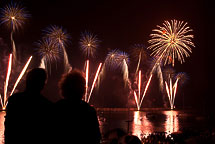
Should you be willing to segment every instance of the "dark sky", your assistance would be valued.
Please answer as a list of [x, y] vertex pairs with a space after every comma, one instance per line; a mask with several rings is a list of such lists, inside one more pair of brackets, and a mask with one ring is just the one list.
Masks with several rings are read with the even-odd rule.
[[[134, 44], [141, 43], [148, 46], [149, 35], [156, 26], [157, 25], [162, 25], [164, 20], [170, 20], [174, 19], [186, 21], [193, 30], [195, 47], [191, 56], [192, 57], [186, 59], [184, 64], [176, 63], [175, 70], [178, 72], [185, 72], [189, 75], [189, 80], [187, 85], [186, 92], [187, 101], [191, 103], [191, 106], [198, 107], [208, 105], [208, 102], [215, 99], [209, 93], [214, 86], [211, 86], [214, 77], [211, 69], [214, 65], [212, 57], [214, 56], [212, 47], [215, 47], [211, 44], [212, 36], [212, 26], [215, 25], [211, 22], [212, 14], [211, 3], [207, 1], [182, 0], [178, 1], [168, 0], [151, 0], [134, 0], [130, 1], [118, 0], [111, 1], [111, 0], [46, 0], [24, 0], [20, 2], [25, 6], [27, 11], [31, 14], [31, 17], [23, 29], [18, 33], [15, 36], [16, 43], [28, 49], [25, 53], [34, 53], [35, 49], [35, 45], [32, 43], [41, 39], [42, 29], [52, 24], [61, 26], [65, 28], [71, 36], [71, 43], [67, 47], [67, 51], [70, 58], [70, 62], [73, 67], [82, 68], [84, 61], [84, 57], [80, 50], [78, 43], [81, 32], [88, 30], [96, 34], [101, 41], [95, 60], [96, 63], [104, 60], [107, 53], [110, 49], [119, 49], [123, 51], [129, 52], [129, 48]], [[0, 36], [6, 40], [8, 38], [6, 30], [1, 27]], [[8, 0], [1, 0], [0, 5], [1, 7], [8, 3]]]

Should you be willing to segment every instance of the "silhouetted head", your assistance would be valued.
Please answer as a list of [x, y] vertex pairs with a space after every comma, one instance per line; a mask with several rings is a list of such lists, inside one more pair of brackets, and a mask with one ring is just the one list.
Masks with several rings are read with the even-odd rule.
[[81, 100], [85, 93], [86, 85], [85, 87], [86, 82], [83, 73], [76, 69], [74, 70], [73, 70], [68, 73], [63, 75], [59, 83], [60, 91], [61, 91], [61, 95], [66, 99], [74, 101]]
[[110, 144], [118, 144], [118, 142], [122, 137], [126, 135], [126, 134], [125, 130], [124, 130], [120, 128], [116, 128], [114, 129], [113, 129], [107, 132], [104, 136], [106, 138], [107, 138]]
[[136, 136], [134, 135], [126, 135], [124, 136], [120, 139], [119, 144], [142, 144], [141, 140]]
[[46, 84], [47, 75], [45, 70], [41, 68], [33, 68], [35, 69], [31, 69], [27, 74], [26, 79], [26, 90], [32, 92], [42, 92], [40, 91], [44, 88], [45, 82]]

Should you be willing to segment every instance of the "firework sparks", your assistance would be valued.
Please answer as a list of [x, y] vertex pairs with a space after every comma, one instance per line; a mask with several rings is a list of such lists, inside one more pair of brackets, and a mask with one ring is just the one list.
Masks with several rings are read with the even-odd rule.
[[163, 76], [161, 68], [161, 67], [160, 63], [157, 67], [157, 75], [159, 79], [160, 89], [163, 93]]
[[82, 50], [86, 55], [88, 59], [90, 56], [94, 56], [94, 54], [98, 46], [99, 40], [98, 40], [96, 35], [93, 35], [93, 34], [89, 32], [84, 32], [86, 33], [82, 33], [81, 36], [80, 43], [79, 41]]
[[6, 78], [4, 88], [4, 103], [2, 104], [6, 105], [7, 93], [8, 84], [11, 72], [12, 64], [12, 55], [11, 53], [9, 57], [8, 68]]
[[123, 73], [123, 78], [125, 83], [125, 87], [128, 83], [129, 81], [129, 72], [127, 63], [125, 59], [123, 59], [123, 65], [122, 69]]
[[188, 79], [188, 77], [186, 73], [185, 72], [181, 72], [176, 75], [176, 79], [180, 79], [180, 85], [181, 85], [185, 84]]
[[17, 80], [14, 85], [13, 89], [8, 97], [8, 95], [7, 94], [8, 90], [8, 86], [11, 73], [12, 67], [12, 54], [10, 54], [8, 62], [8, 67], [7, 71], [6, 78], [4, 86], [4, 98], [2, 98], [1, 94], [0, 96], [1, 104], [3, 111], [6, 107], [8, 98], [10, 96], [11, 96], [19, 83], [23, 76], [32, 58], [32, 56], [30, 57], [25, 65], [18, 78], [17, 79]]
[[135, 100], [138, 110], [140, 110], [139, 102], [136, 92], [134, 90], [134, 94]]
[[43, 38], [41, 42], [40, 40], [37, 44], [39, 48], [38, 51], [40, 55], [42, 58], [41, 63], [39, 67], [44, 67], [44, 65], [46, 69], [47, 67], [49, 62], [53, 62], [51, 61], [59, 59], [59, 50], [57, 46], [56, 47], [56, 43], [52, 42], [53, 41], [49, 38], [44, 38], [44, 40]]
[[167, 81], [165, 81], [166, 89], [167, 94], [169, 99], [171, 109], [174, 109], [175, 96], [176, 96], [177, 87], [179, 79], [180, 78], [177, 78], [173, 86], [172, 83], [172, 78], [170, 78], [169, 85], [168, 85]]
[[118, 52], [120, 51], [117, 50], [113, 50], [109, 52], [106, 57], [105, 61], [105, 65], [109, 67], [110, 68], [114, 68], [114, 69], [118, 67]]
[[63, 51], [64, 59], [65, 71], [67, 72], [70, 68], [71, 67], [68, 60], [68, 56], [66, 51], [65, 46], [69, 41], [70, 36], [67, 34], [66, 29], [65, 31], [62, 27], [54, 26], [56, 25], [52, 25], [50, 26], [44, 30], [45, 32], [45, 37], [47, 38], [51, 38], [49, 39], [53, 40], [51, 41], [57, 45], [54, 45], [60, 47]]
[[139, 70], [140, 63], [147, 60], [148, 58], [148, 54], [146, 50], [146, 47], [142, 44], [134, 44], [136, 45], [132, 46], [132, 56], [136, 59], [138, 60], [136, 71], [136, 75]]
[[149, 78], [145, 88], [144, 91], [144, 92], [141, 99], [140, 104], [140, 108], [142, 104], [142, 103], [148, 89], [150, 83], [153, 75], [151, 74]]
[[150, 82], [151, 82], [152, 74], [150, 76], [145, 87], [143, 95], [141, 97], [141, 78], [142, 74], [141, 76], [141, 70], [139, 70], [138, 79], [138, 97], [137, 94], [134, 90], [134, 96], [135, 100], [138, 110], [140, 110], [142, 103], [148, 89]]
[[118, 63], [119, 67], [122, 67], [124, 64], [125, 62], [128, 66], [129, 62], [129, 57], [127, 53], [123, 52], [119, 52], [117, 56], [118, 56], [117, 60], [118, 58]]
[[13, 60], [13, 64], [15, 64], [16, 60], [16, 50], [15, 43], [13, 37], [13, 33], [20, 28], [22, 28], [23, 25], [27, 19], [27, 18], [31, 16], [28, 14], [27, 13], [24, 8], [20, 5], [16, 3], [12, 3], [5, 6], [5, 7], [1, 9], [1, 14], [0, 18], [1, 20], [1, 24], [2, 24], [6, 25], [10, 30], [11, 28], [11, 36], [10, 34], [12, 48]]
[[86, 75], [86, 91], [84, 100], [89, 103], [93, 90], [95, 86], [96, 82], [97, 81], [100, 74], [101, 66], [102, 68], [102, 63], [100, 63], [97, 69], [93, 82], [89, 93], [88, 94], [89, 82], [89, 60], [87, 60], [86, 63], [86, 71], [85, 69]]
[[109, 52], [105, 60], [105, 62], [104, 66], [109, 68], [111, 69], [115, 69], [120, 68], [122, 70], [124, 82], [125, 82], [125, 87], [128, 83], [129, 81], [129, 72], [128, 68], [129, 58], [127, 54], [127, 53], [117, 50], [112, 50], [114, 51]]
[[112, 68], [116, 69], [116, 67], [112, 67], [118, 65], [116, 64], [116, 60], [117, 50], [112, 50], [114, 51], [109, 52], [107, 56], [106, 57], [105, 61], [101, 69], [101, 71], [98, 77], [98, 84], [97, 89], [98, 87], [99, 86], [102, 79], [103, 78], [104, 78], [105, 73], [106, 69], [110, 68], [108, 69]]
[[105, 60], [105, 65], [109, 67], [110, 68], [114, 69], [121, 68], [125, 67], [125, 63], [127, 65], [129, 62], [129, 58], [127, 54], [127, 53], [117, 50], [111, 50], [113, 51], [109, 52]]
[[141, 69], [139, 72], [138, 87], [138, 91], [139, 93], [138, 92], [139, 96], [139, 103], [140, 101], [141, 89]]
[[29, 16], [30, 18], [30, 16], [20, 4], [14, 3], [12, 3], [5, 6], [5, 7], [1, 9], [1, 17], [0, 17], [2, 22], [1, 23], [1, 24], [5, 24], [9, 29], [12, 29], [12, 31], [19, 30], [17, 29], [21, 28], [27, 19]]
[[164, 79], [174, 78], [176, 72], [175, 71], [172, 67], [168, 67], [166, 68], [165, 68], [163, 72], [164, 76]]
[[95, 83], [99, 75], [100, 70], [101, 69], [100, 64], [98, 68], [99, 70], [97, 70], [98, 74], [96, 73], [93, 83], [91, 87], [90, 93], [88, 94], [89, 75], [89, 58], [90, 56], [94, 56], [94, 54], [98, 45], [99, 42], [96, 36], [89, 32], [84, 32], [86, 33], [81, 33], [81, 38], [79, 43], [81, 48], [84, 53], [84, 55], [85, 53], [87, 58], [86, 63], [86, 88], [85, 101], [88, 102], [89, 102], [92, 92], [94, 88]]
[[99, 75], [100, 70], [102, 65], [102, 63], [100, 63], [95, 76], [94, 79], [93, 84], [92, 84], [90, 92], [88, 98], [87, 102], [89, 103], [89, 101], [91, 97], [91, 95], [95, 86], [95, 84]]
[[152, 31], [156, 32], [156, 33], [149, 35], [153, 38], [147, 42], [149, 42], [152, 45], [148, 47], [148, 49], [152, 49], [153, 52], [150, 54], [156, 57], [158, 56], [158, 62], [164, 61], [164, 65], [168, 63], [168, 64], [172, 64], [173, 67], [175, 63], [175, 59], [177, 59], [181, 63], [185, 62], [185, 57], [189, 57], [192, 52], [192, 51], [191, 47], [195, 47], [193, 41], [192, 43], [193, 35], [189, 34], [189, 32], [193, 31], [187, 25], [187, 23], [182, 22], [184, 21], [171, 20], [171, 22], [165, 21], [164, 20], [163, 26], [156, 26], [159, 28]]
[[86, 63], [86, 73], [85, 71], [86, 75], [86, 88], [85, 101], [87, 101], [88, 92], [88, 88], [89, 74], [89, 60], [87, 60]]
[[17, 77], [17, 81], [16, 81], [12, 90], [10, 94], [10, 97], [12, 95], [17, 86], [19, 82], [22, 78], [27, 69], [29, 64], [30, 64], [32, 57], [31, 55], [30, 57], [25, 65], [18, 78]]

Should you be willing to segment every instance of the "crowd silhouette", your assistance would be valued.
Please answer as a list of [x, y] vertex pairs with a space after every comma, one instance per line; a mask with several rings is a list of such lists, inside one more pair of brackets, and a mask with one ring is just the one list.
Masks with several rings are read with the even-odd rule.
[[47, 75], [45, 70], [41, 68], [34, 68], [27, 73], [26, 80], [26, 87], [24, 92], [16, 93], [8, 99], [8, 103], [6, 108], [5, 123], [5, 144], [22, 144], [61, 143], [59, 144], [77, 143], [82, 144], [87, 143], [92, 144], [96, 144], [100, 143], [101, 137], [97, 115], [95, 109], [81, 99], [85, 93], [85, 79], [82, 73], [77, 70], [73, 70], [68, 73], [63, 75], [59, 83], [60, 92], [63, 98], [63, 99], [54, 104], [47, 100], [41, 93], [44, 87], [47, 80]]
[[26, 86], [23, 92], [16, 93], [9, 97], [6, 109], [5, 122], [5, 144], [46, 144], [50, 143], [55, 144], [68, 144], [72, 143], [83, 144], [134, 144], [149, 143], [147, 144], [156, 143], [215, 143], [215, 135], [213, 131], [208, 131], [205, 133], [196, 133], [188, 131], [181, 134], [172, 134], [167, 136], [165, 133], [153, 133], [146, 137], [138, 138], [137, 136], [130, 134], [119, 128], [111, 130], [102, 136], [100, 130], [96, 110], [86, 102], [82, 100], [86, 90], [86, 83], [85, 78], [81, 71], [75, 69], [63, 75], [62, 76], [59, 82], [59, 88], [62, 99], [54, 103], [51, 102], [44, 97], [41, 93], [47, 81], [47, 75], [45, 70], [41, 68], [34, 68], [27, 73], [26, 78]]
[[215, 135], [213, 131], [209, 131], [202, 133], [186, 131], [180, 134], [175, 134], [167, 135], [163, 132], [151, 134], [147, 137], [138, 138], [137, 136], [130, 134], [119, 128], [111, 130], [102, 136], [100, 130], [96, 110], [86, 102], [82, 100], [86, 90], [86, 83], [85, 78], [81, 71], [75, 69], [63, 75], [62, 76], [59, 82], [59, 88], [62, 99], [54, 103], [51, 102], [44, 97], [41, 93], [47, 81], [47, 75], [45, 70], [41, 68], [34, 68], [27, 73], [26, 78], [26, 86], [23, 92], [16, 93], [9, 97], [6, 109], [5, 122], [5, 130], [4, 134], [5, 138], [5, 144], [49, 144], [47, 143], [56, 144], [71, 144], [75, 143], [80, 144], [134, 144], [149, 143], [147, 144], [156, 143], [215, 143]]

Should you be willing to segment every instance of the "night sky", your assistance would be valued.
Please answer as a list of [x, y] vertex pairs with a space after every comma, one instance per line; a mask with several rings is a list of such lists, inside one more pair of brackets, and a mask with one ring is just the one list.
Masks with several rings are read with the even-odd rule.
[[[71, 37], [71, 43], [66, 47], [70, 63], [73, 67], [82, 69], [84, 64], [85, 58], [80, 49], [79, 43], [80, 33], [86, 30], [93, 32], [101, 42], [98, 48], [96, 57], [93, 60], [92, 67], [96, 67], [100, 61], [104, 61], [105, 57], [110, 50], [114, 49], [118, 49], [129, 53], [129, 48], [135, 44], [143, 44], [149, 47], [148, 40], [150, 39], [149, 35], [156, 26], [157, 25], [161, 25], [166, 20], [170, 20], [174, 19], [186, 21], [193, 31], [194, 37], [193, 41], [196, 47], [192, 49], [193, 51], [190, 57], [185, 59], [185, 63], [181, 64], [177, 61], [174, 68], [176, 72], [186, 72], [189, 77], [189, 79], [184, 90], [184, 94], [187, 106], [198, 108], [202, 107], [207, 109], [214, 99], [214, 94], [209, 94], [213, 91], [214, 83], [212, 87], [212, 83], [214, 79], [213, 69], [214, 63], [213, 57], [214, 55], [214, 47], [211, 42], [213, 41], [212, 35], [214, 23], [212, 23], [210, 19], [214, 19], [212, 10], [210, 7], [211, 3], [208, 1], [197, 2], [199, 1], [182, 0], [178, 1], [168, 0], [147, 1], [141, 0], [124, 1], [98, 0], [80, 0], [76, 1], [62, 0], [25, 0], [20, 1], [31, 15], [31, 17], [22, 29], [14, 35], [18, 51], [23, 54], [23, 57], [27, 57], [33, 54], [35, 58], [32, 63], [31, 68], [39, 64], [39, 59], [37, 56], [35, 42], [41, 39], [43, 29], [50, 25], [56, 25], [61, 26], [67, 30]], [[60, 72], [56, 72], [54, 76], [50, 76], [52, 80], [47, 87], [45, 94], [48, 98], [54, 101], [57, 99], [56, 90], [57, 85], [53, 81], [57, 81], [59, 78]], [[4, 26], [0, 26], [0, 32], [1, 42], [10, 45], [9, 32]], [[0, 0], [0, 7], [2, 7], [10, 1], [7, 0]], [[157, 87], [155, 81], [152, 86]], [[96, 101], [96, 95], [95, 97], [93, 101]], [[102, 94], [100, 91], [98, 94]]]

